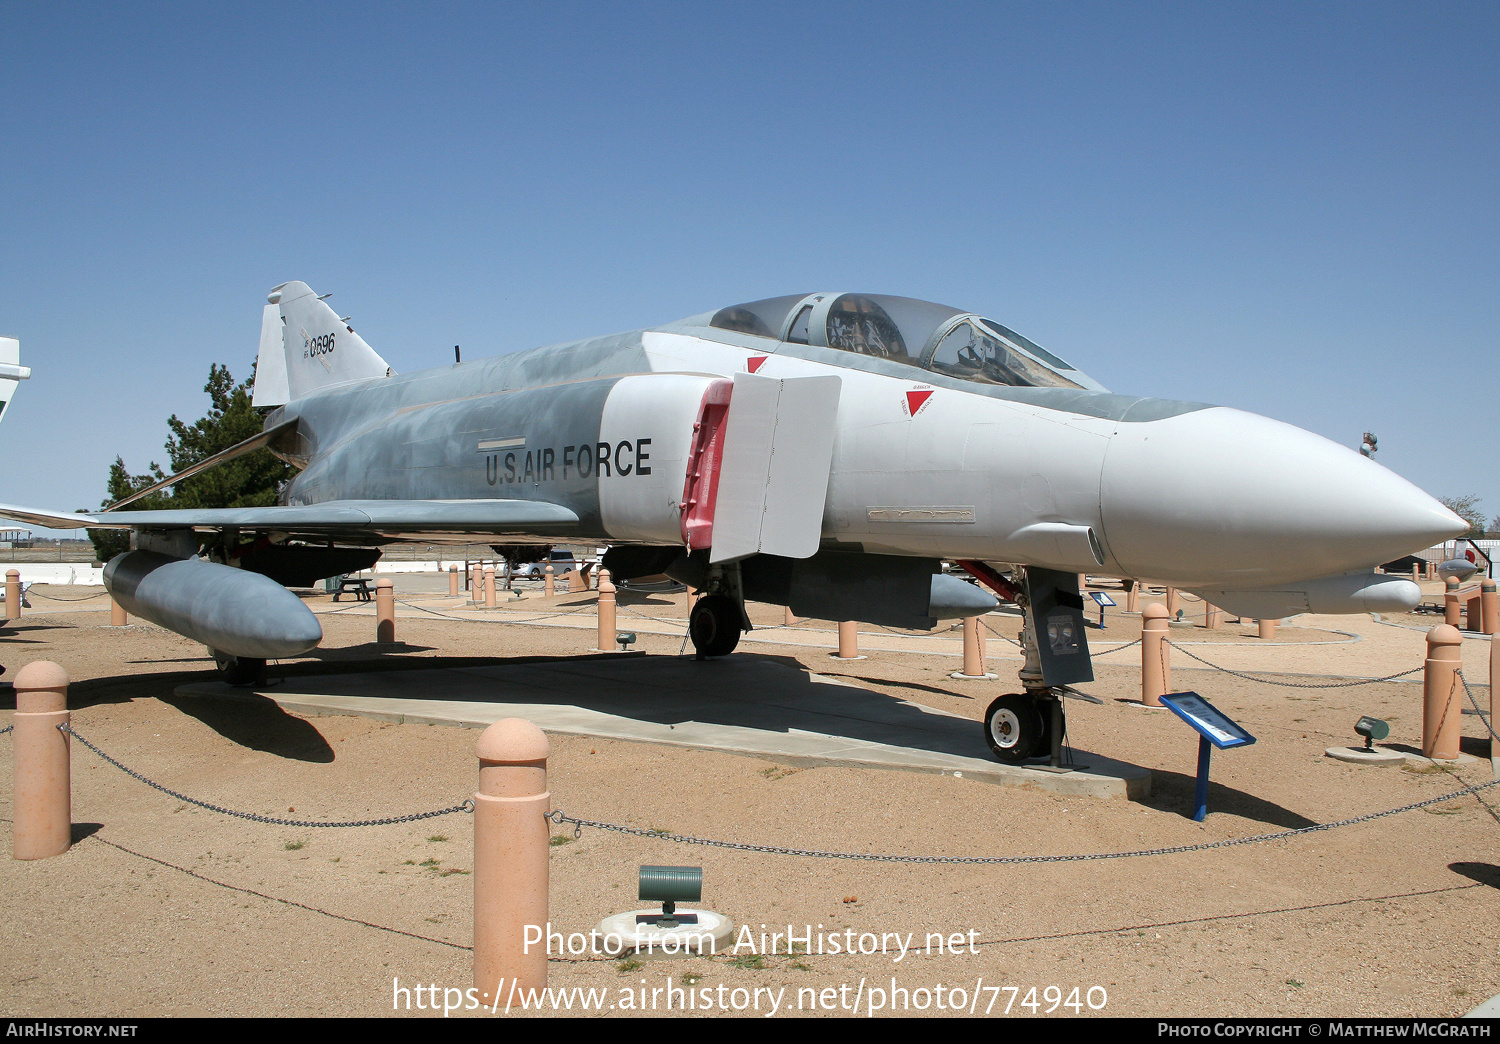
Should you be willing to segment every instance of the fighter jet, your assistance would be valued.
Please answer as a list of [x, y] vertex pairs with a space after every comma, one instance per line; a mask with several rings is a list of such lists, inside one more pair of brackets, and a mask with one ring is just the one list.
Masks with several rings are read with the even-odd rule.
[[134, 549], [108, 563], [105, 586], [128, 610], [212, 647], [231, 677], [253, 675], [268, 658], [302, 655], [322, 639], [316, 619], [285, 587], [372, 564], [389, 542], [608, 543], [605, 565], [619, 580], [664, 572], [701, 590], [688, 629], [700, 657], [727, 655], [750, 626], [745, 600], [785, 605], [801, 616], [920, 628], [989, 611], [997, 597], [942, 569], [951, 560], [1025, 612], [1023, 692], [993, 702], [985, 735], [998, 758], [1015, 762], [1060, 747], [1063, 725], [1060, 697], [1091, 677], [1077, 574], [1091, 573], [1169, 583], [1247, 617], [1401, 610], [1419, 599], [1414, 583], [1374, 573], [1373, 566], [1462, 533], [1467, 525], [1412, 484], [1353, 451], [1287, 424], [1221, 406], [1117, 394], [1004, 324], [972, 311], [902, 297], [844, 292], [798, 294], [735, 305], [660, 326], [399, 375], [307, 284], [289, 281], [268, 294], [253, 403], [268, 410], [262, 434], [195, 467], [194, 472], [264, 445], [299, 469], [276, 507], [67, 514], [0, 506], [0, 515], [42, 525], [131, 528]]
[[15, 338], [0, 336], [0, 419], [3, 419], [4, 413], [21, 381], [31, 377], [31, 368], [19, 364], [19, 341]]

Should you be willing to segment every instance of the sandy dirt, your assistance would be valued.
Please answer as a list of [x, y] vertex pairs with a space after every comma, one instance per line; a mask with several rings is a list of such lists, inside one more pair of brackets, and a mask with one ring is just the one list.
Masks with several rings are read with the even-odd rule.
[[[753, 929], [755, 946], [716, 956], [638, 962], [562, 956], [549, 965], [553, 988], [595, 990], [596, 1004], [569, 992], [573, 1015], [655, 1013], [722, 1014], [864, 1016], [879, 993], [880, 1014], [989, 1015], [1322, 1016], [1459, 1015], [1500, 991], [1500, 787], [1403, 814], [1268, 842], [1175, 854], [1005, 866], [866, 862], [747, 852], [559, 826], [551, 864], [552, 923], [560, 932], [586, 932], [606, 915], [636, 908], [635, 872], [642, 863], [702, 865], [705, 905]], [[197, 808], [146, 786], [73, 744], [75, 847], [54, 860], [4, 862], [0, 1005], [8, 1016], [386, 1015], [412, 986], [412, 1017], [470, 987], [471, 821], [462, 813], [394, 826], [332, 830], [262, 825]], [[1139, 647], [1098, 657], [1097, 706], [1070, 703], [1069, 733], [1079, 748], [1153, 768], [1156, 790], [1144, 803], [1065, 798], [940, 775], [794, 766], [714, 752], [553, 735], [549, 778], [555, 806], [574, 816], [677, 834], [803, 849], [908, 855], [1029, 856], [1129, 852], [1253, 836], [1380, 812], [1491, 779], [1489, 760], [1433, 770], [1355, 767], [1324, 757], [1325, 747], [1358, 742], [1351, 726], [1364, 713], [1391, 721], [1390, 746], [1420, 745], [1421, 685], [1405, 680], [1334, 689], [1289, 688], [1233, 677], [1174, 654], [1173, 687], [1197, 690], [1259, 737], [1255, 746], [1215, 754], [1208, 820], [1190, 820], [1197, 737], [1168, 712], [1139, 709]], [[436, 809], [461, 803], [476, 786], [475, 731], [342, 717], [299, 719], [273, 706], [176, 698], [173, 687], [213, 676], [202, 646], [145, 623], [110, 629], [106, 602], [85, 589], [36, 587], [32, 610], [0, 631], [6, 679], [31, 660], [55, 660], [68, 670], [77, 732], [139, 772], [187, 795], [235, 809], [296, 819], [347, 820]], [[376, 648], [370, 607], [311, 597], [327, 635], [317, 655], [272, 668], [275, 676], [589, 655], [593, 594], [527, 599], [473, 611], [432, 580], [403, 586], [399, 651]], [[1016, 619], [990, 615], [993, 682], [957, 681], [958, 631], [923, 637], [866, 627], [859, 662], [834, 661], [832, 625], [809, 621], [784, 629], [779, 607], [755, 607], [758, 629], [735, 655], [770, 657], [980, 721], [992, 698], [1014, 689]], [[1305, 683], [1393, 674], [1420, 665], [1429, 618], [1306, 617], [1283, 624], [1274, 643], [1253, 638], [1254, 626], [1193, 627], [1190, 620], [1170, 637], [1213, 663]], [[623, 593], [620, 624], [649, 656], [678, 654], [683, 595]], [[1104, 650], [1139, 637], [1139, 621], [1114, 609], [1090, 641]], [[1487, 708], [1488, 641], [1465, 641], [1476, 696]], [[1465, 713], [1463, 751], [1488, 758], [1481, 718]], [[829, 954], [836, 939], [887, 952]], [[11, 743], [0, 738], [0, 771], [10, 774]], [[813, 945], [787, 946], [787, 925]]]

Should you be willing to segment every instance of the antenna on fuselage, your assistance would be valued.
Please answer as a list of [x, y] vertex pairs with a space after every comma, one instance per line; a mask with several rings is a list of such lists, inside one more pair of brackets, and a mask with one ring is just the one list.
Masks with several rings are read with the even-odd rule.
[[461, 353], [459, 344], [454, 346], [455, 360], [456, 365], [461, 362]]

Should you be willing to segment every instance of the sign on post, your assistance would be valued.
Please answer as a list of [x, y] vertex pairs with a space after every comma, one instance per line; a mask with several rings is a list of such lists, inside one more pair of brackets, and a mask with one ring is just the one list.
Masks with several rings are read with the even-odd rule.
[[1225, 749], [1253, 744], [1257, 739], [1195, 692], [1182, 692], [1161, 696], [1161, 703], [1196, 730], [1200, 736], [1193, 820], [1200, 823], [1206, 816], [1210, 760], [1212, 748]]

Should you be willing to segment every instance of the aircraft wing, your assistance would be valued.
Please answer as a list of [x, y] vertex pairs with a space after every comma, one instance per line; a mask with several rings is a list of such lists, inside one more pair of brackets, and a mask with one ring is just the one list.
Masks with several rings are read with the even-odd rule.
[[541, 501], [487, 499], [483, 500], [344, 500], [313, 505], [140, 511], [107, 511], [71, 514], [0, 504], [0, 516], [44, 528], [182, 529], [217, 530], [228, 528], [271, 530], [314, 539], [359, 543], [435, 539], [456, 536], [548, 536], [553, 530], [577, 526], [580, 518], [568, 508]]

